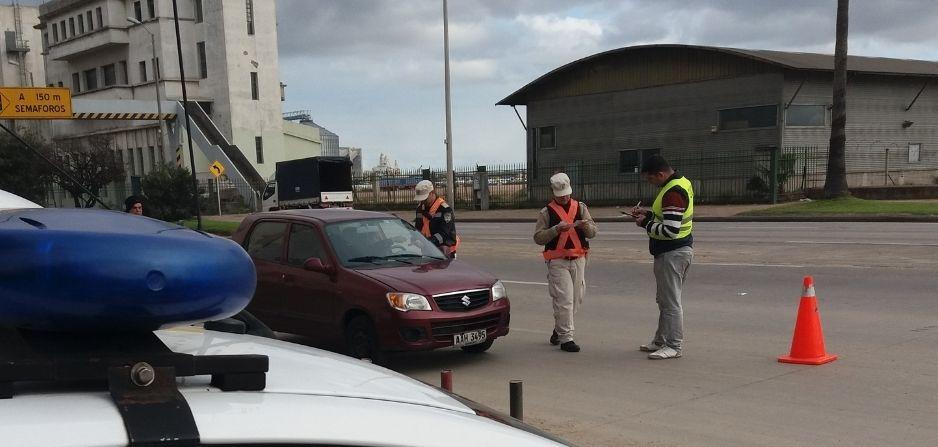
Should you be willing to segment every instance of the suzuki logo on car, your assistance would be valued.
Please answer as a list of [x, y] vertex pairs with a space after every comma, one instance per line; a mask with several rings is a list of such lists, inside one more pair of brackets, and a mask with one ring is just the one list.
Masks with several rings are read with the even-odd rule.
[[462, 304], [467, 307], [469, 307], [471, 303], [471, 301], [470, 297], [467, 296], [469, 295], [464, 295], [461, 300]]

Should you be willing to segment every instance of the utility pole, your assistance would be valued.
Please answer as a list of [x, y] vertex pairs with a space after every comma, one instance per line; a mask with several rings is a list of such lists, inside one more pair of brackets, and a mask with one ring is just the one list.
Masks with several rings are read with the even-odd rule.
[[824, 198], [830, 198], [850, 196], [846, 178], [845, 155], [846, 94], [848, 27], [848, 12], [849, 0], [838, 0], [836, 24], [836, 37], [833, 79], [833, 93], [832, 122], [829, 146], [828, 163], [824, 188]]
[[447, 197], [451, 206], [455, 204], [455, 192], [453, 162], [451, 116], [450, 81], [449, 53], [448, 36], [448, 21], [447, 0], [443, 0], [444, 43], [445, 87], [445, 107], [446, 119], [445, 123], [446, 131], [446, 141], [447, 177]]
[[202, 221], [199, 203], [199, 199], [198, 184], [196, 176], [196, 166], [194, 156], [191, 134], [191, 127], [188, 108], [188, 102], [181, 42], [177, 0], [172, 0], [175, 25], [175, 30], [180, 73], [180, 79], [183, 98], [184, 113], [187, 135], [188, 149], [191, 167], [191, 173], [195, 211], [197, 218], [197, 229], [202, 230]]
[[158, 61], [157, 49], [155, 39], [155, 34], [149, 30], [145, 24], [132, 17], [126, 17], [127, 21], [134, 24], [139, 25], [151, 36], [152, 58], [152, 62], [154, 73], [155, 83], [155, 90], [160, 138], [163, 153], [169, 150], [168, 137], [162, 112], [160, 86], [161, 79], [160, 72], [160, 65]]

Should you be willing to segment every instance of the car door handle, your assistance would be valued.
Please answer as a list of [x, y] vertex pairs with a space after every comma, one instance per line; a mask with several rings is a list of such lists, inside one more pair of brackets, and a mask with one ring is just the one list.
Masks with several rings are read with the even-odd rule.
[[284, 273], [284, 274], [281, 275], [281, 280], [284, 282], [290, 283], [294, 282], [295, 277], [294, 276], [294, 275]]

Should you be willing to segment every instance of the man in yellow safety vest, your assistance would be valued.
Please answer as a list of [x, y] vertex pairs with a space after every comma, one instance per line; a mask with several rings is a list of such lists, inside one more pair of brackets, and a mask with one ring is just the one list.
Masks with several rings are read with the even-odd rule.
[[455, 218], [453, 210], [444, 200], [435, 193], [433, 183], [428, 180], [422, 180], [415, 186], [415, 201], [419, 202], [416, 211], [414, 225], [421, 233], [425, 237], [440, 249], [450, 258], [455, 258], [460, 241], [455, 228]]

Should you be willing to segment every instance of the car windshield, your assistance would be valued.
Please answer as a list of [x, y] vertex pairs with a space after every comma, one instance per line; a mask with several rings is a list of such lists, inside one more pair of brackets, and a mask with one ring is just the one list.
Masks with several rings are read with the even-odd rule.
[[445, 259], [443, 253], [411, 226], [400, 219], [390, 218], [386, 219], [371, 219], [339, 222], [330, 224], [325, 227], [326, 233], [341, 263], [347, 267], [382, 267], [399, 266], [405, 264], [423, 264]]

